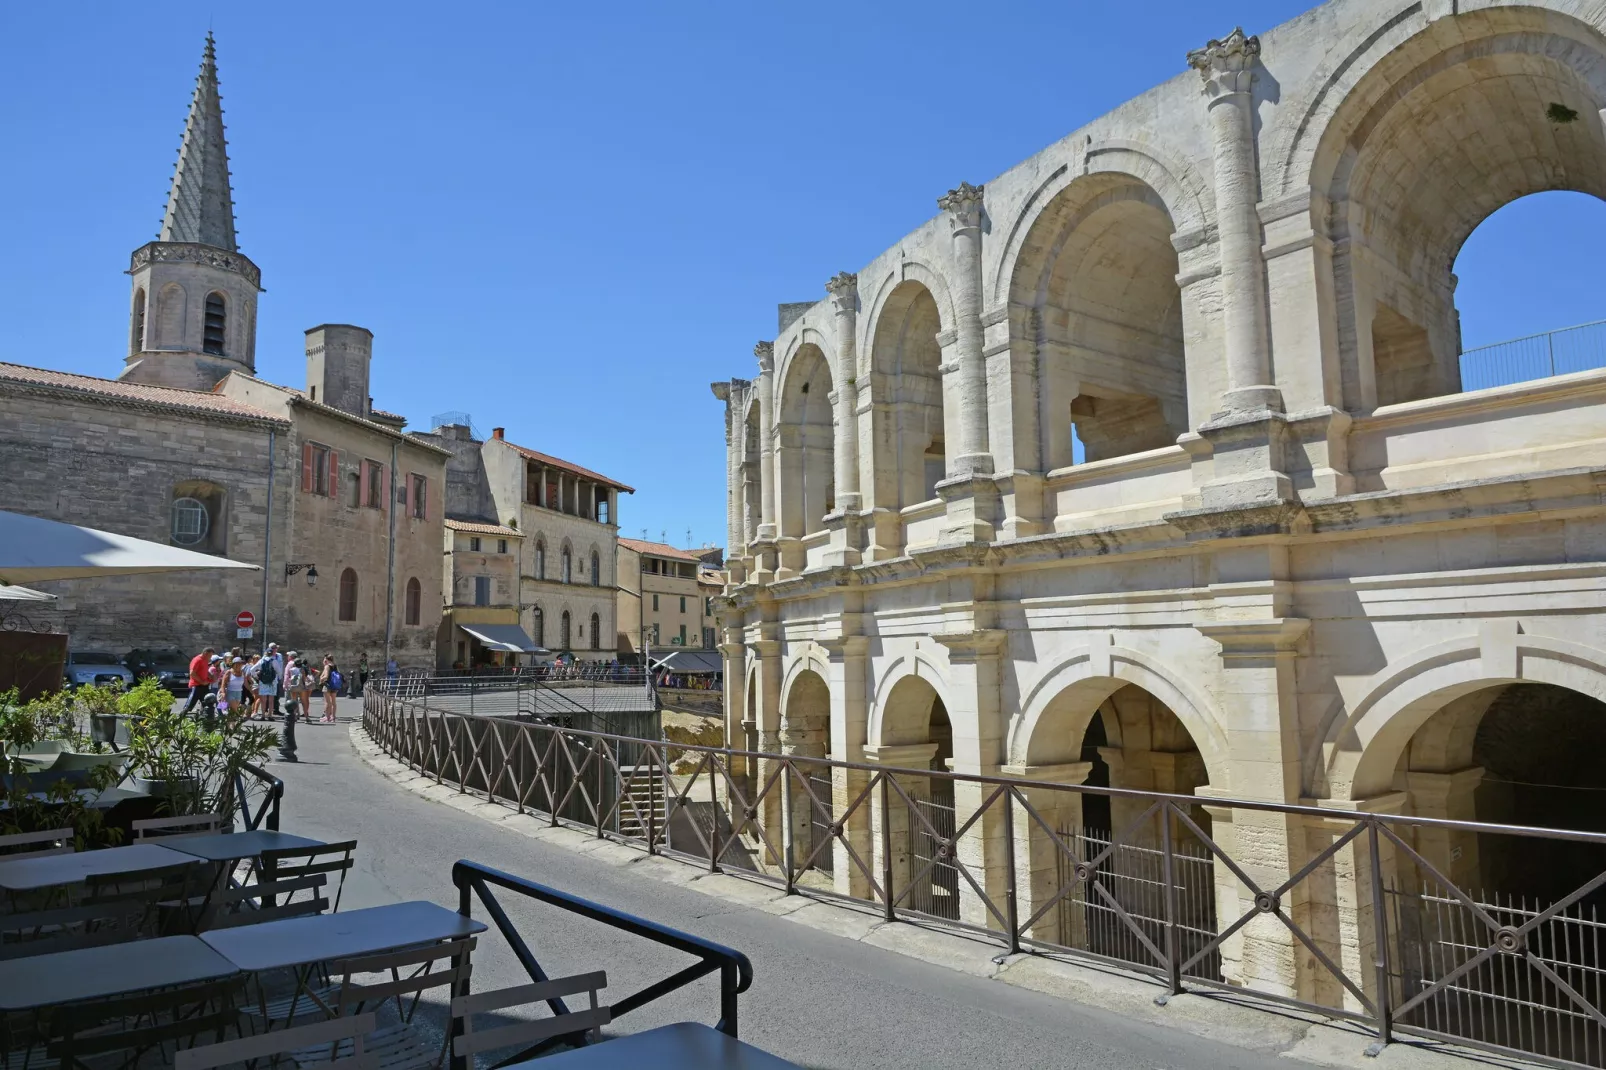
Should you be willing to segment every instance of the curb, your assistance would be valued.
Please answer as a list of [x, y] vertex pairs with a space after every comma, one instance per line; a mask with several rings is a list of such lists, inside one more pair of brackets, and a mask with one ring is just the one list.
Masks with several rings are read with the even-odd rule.
[[545, 821], [434, 781], [389, 756], [365, 734], [359, 721], [349, 727], [351, 745], [363, 762], [384, 778], [422, 798], [460, 810], [519, 834], [580, 853], [612, 865], [629, 866], [644, 876], [765, 912], [832, 935], [865, 943], [927, 964], [1018, 987], [1222, 1043], [1323, 1066], [1421, 1070], [1463, 1070], [1474, 1062], [1485, 1067], [1529, 1068], [1538, 1065], [1512, 1057], [1465, 1050], [1419, 1038], [1397, 1039], [1374, 1058], [1365, 1056], [1376, 1035], [1357, 1024], [1304, 1011], [1270, 1007], [1245, 995], [1184, 993], [1157, 1005], [1158, 986], [1126, 973], [1042, 954], [1001, 955], [998, 943], [904, 921], [888, 922], [870, 909], [786, 894], [767, 884], [697, 868], [690, 864]]

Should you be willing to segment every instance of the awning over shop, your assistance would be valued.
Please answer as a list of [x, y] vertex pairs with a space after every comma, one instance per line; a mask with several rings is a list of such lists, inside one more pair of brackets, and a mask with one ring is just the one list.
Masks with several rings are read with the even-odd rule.
[[723, 658], [717, 651], [699, 650], [678, 650], [652, 661], [653, 668], [681, 673], [723, 673]]
[[496, 651], [519, 653], [546, 653], [547, 651], [537, 645], [518, 624], [499, 624], [475, 623], [457, 625], [465, 632], [472, 636], [489, 649]]

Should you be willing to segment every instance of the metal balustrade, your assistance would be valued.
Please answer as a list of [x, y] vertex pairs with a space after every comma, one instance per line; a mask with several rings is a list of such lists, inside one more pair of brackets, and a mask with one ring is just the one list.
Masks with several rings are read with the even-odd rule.
[[1462, 391], [1469, 391], [1506, 385], [1580, 371], [1606, 367], [1606, 319], [1466, 350], [1460, 356]]
[[[1606, 1010], [1593, 909], [1606, 892], [1606, 835], [1043, 782], [713, 748], [575, 730], [535, 722], [446, 712], [391, 692], [367, 696], [363, 725], [378, 746], [426, 776], [571, 828], [799, 893], [872, 905], [888, 921], [932, 922], [996, 940], [1004, 953], [1045, 953], [1115, 965], [1157, 981], [1164, 993], [1221, 990], [1360, 1022], [1376, 1032], [1379, 1051], [1397, 1032], [1523, 1055], [1558, 1066], [1606, 1066]], [[1455, 836], [1585, 849], [1594, 877], [1546, 904], [1492, 899], [1460, 887], [1445, 874], [1461, 851], [1437, 850]], [[1066, 821], [1087, 795], [1108, 798], [1114, 829], [1089, 831]], [[959, 902], [936, 905], [951, 883]], [[828, 852], [831, 875], [818, 872]]]

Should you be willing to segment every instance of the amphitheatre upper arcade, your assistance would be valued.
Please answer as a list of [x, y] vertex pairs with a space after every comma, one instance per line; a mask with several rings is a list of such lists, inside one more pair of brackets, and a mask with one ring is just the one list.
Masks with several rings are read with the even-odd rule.
[[[1606, 369], [1595, 367], [1466, 391], [1453, 267], [1467, 236], [1494, 211], [1528, 194], [1564, 189], [1606, 198], [1606, 4], [1583, 0], [1335, 0], [1255, 37], [1236, 31], [1177, 58], [1180, 74], [979, 186], [956, 181], [933, 218], [870, 262], [832, 277], [818, 303], [781, 306], [777, 336], [757, 345], [757, 375], [713, 384], [727, 411], [730, 573], [723, 611], [728, 744], [747, 750], [1198, 795], [1200, 820], [1273, 886], [1334, 838], [1321, 820], [1232, 808], [1222, 799], [1606, 830], [1606, 814], [1529, 787], [1606, 789], [1606, 767], [1573, 756], [1606, 737]], [[1415, 849], [1469, 886], [1530, 890], [1567, 859], [1526, 860], [1450, 833]], [[1254, 939], [1226, 947], [1228, 973], [1311, 998], [1324, 983], [1290, 939]], [[1350, 958], [1365, 957], [1353, 927], [1366, 860], [1345, 850], [1332, 900], [1297, 905]], [[991, 875], [1000, 868], [1001, 826], [976, 824], [959, 849]], [[1123, 800], [1109, 813], [1059, 813], [1064, 827], [1119, 826]], [[843, 892], [861, 878], [837, 842], [830, 877]], [[845, 836], [876, 853], [870, 824], [900, 817], [877, 809]], [[977, 803], [960, 783], [951, 802], [959, 824]], [[854, 796], [856, 772], [835, 771], [837, 801]]]

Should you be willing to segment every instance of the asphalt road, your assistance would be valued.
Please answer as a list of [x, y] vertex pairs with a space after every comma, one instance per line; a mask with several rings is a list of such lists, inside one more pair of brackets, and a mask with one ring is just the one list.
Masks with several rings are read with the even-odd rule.
[[[732, 946], [748, 954], [756, 970], [753, 988], [741, 998], [741, 1037], [808, 1068], [1052, 1067], [1196, 1070], [1298, 1066], [1274, 1054], [1233, 1047], [927, 964], [631, 872], [524, 836], [414, 795], [380, 777], [357, 756], [347, 734], [357, 703], [347, 705], [339, 726], [298, 725], [299, 761], [271, 767], [286, 783], [282, 829], [330, 840], [356, 838], [358, 863], [346, 884], [341, 909], [424, 898], [456, 908], [450, 864], [467, 857]], [[687, 957], [549, 906], [505, 900], [513, 920], [550, 976], [605, 968], [614, 999], [689, 963]], [[705, 979], [621, 1019], [610, 1032], [631, 1032], [679, 1020], [717, 1021], [717, 983]], [[475, 955], [474, 989], [481, 990], [528, 982], [511, 952], [492, 929]]]

